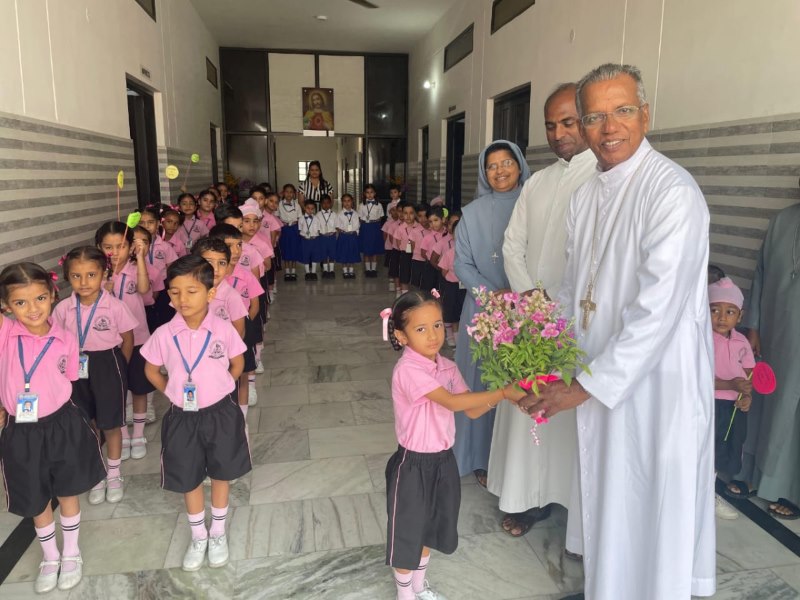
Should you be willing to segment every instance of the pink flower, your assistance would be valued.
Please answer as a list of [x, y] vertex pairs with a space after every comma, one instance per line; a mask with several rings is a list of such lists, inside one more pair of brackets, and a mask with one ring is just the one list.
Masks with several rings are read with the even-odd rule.
[[531, 318], [535, 323], [540, 324], [544, 323], [546, 319], [543, 313], [539, 310], [538, 310], [536, 311], [535, 311]]
[[544, 338], [553, 338], [558, 337], [560, 333], [555, 323], [547, 323], [541, 332], [541, 336]]

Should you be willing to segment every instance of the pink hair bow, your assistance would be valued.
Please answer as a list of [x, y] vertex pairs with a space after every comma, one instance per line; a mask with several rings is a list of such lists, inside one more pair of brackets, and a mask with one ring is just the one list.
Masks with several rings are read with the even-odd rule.
[[431, 291], [431, 294], [434, 298], [439, 299], [440, 299], [440, 292], [435, 288], [434, 287]]
[[392, 308], [386, 308], [381, 311], [380, 316], [382, 320], [382, 324], [383, 338], [384, 341], [389, 341], [388, 329], [388, 325], [389, 319], [392, 313]]
[[57, 282], [58, 280], [58, 276], [54, 271], [50, 271], [49, 274], [53, 282]]

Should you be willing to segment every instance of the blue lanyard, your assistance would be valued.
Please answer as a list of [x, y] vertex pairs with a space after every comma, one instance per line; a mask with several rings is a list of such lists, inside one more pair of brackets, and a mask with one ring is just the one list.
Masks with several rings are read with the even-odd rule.
[[191, 242], [191, 235], [195, 228], [196, 222], [196, 218], [194, 215], [192, 218], [192, 222], [191, 226], [187, 231], [185, 224], [182, 227], [185, 232], [187, 236], [187, 241]]
[[26, 371], [25, 366], [23, 345], [21, 337], [18, 337], [18, 355], [20, 363], [24, 376], [25, 392], [30, 392], [30, 383], [33, 375], [55, 338], [52, 335], [36, 358], [32, 366], [30, 371]]
[[173, 339], [175, 344], [183, 362], [185, 369], [188, 375], [188, 381], [192, 382], [192, 373], [201, 361], [210, 341], [211, 333], [209, 330], [208, 332], [202, 348], [191, 368], [190, 368], [188, 363], [181, 350], [178, 340], [177, 335], [173, 335]]
[[89, 329], [97, 307], [102, 296], [102, 289], [99, 293], [97, 298], [91, 308], [85, 328], [82, 328], [81, 321], [81, 305], [79, 297], [76, 295], [77, 312], [76, 310], [77, 325], [77, 329], [80, 351], [83, 352], [83, 348], [88, 335]]
[[150, 246], [150, 248], [148, 254], [150, 264], [153, 265], [154, 263], [154, 252], [155, 240]]
[[234, 280], [232, 288], [233, 286], [234, 290], [237, 286], [239, 279], [238, 277], [234, 276], [233, 278]]
[[121, 277], [121, 282], [119, 295], [119, 299], [123, 299], [124, 293], [124, 289], [127, 275], [123, 273]]

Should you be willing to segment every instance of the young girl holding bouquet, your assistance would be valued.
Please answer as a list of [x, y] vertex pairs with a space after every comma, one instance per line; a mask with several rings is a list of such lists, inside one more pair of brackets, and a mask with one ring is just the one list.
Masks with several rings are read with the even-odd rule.
[[398, 450], [389, 460], [386, 469], [388, 521], [386, 563], [393, 568], [398, 600], [435, 600], [443, 598], [428, 586], [426, 575], [431, 547], [449, 555], [455, 551], [458, 541], [457, 524], [460, 505], [460, 479], [452, 447], [455, 436], [454, 411], [463, 411], [471, 418], [479, 417], [505, 399], [516, 402], [525, 396], [514, 384], [498, 390], [470, 393], [455, 364], [438, 354], [445, 340], [441, 306], [435, 296], [425, 290], [407, 293], [396, 299], [391, 310], [385, 311], [385, 336], [396, 350], [405, 349], [393, 372], [392, 389]]

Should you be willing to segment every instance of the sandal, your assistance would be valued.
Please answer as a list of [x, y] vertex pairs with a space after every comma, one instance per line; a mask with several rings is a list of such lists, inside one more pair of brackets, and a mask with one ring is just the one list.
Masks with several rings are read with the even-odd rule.
[[[548, 506], [544, 508], [534, 508], [522, 513], [506, 514], [501, 525], [504, 531], [512, 537], [522, 537], [538, 522], [547, 519], [551, 513], [551, 508]], [[506, 527], [507, 523], [510, 526]]]
[[[745, 499], [753, 497], [757, 494], [757, 490], [751, 488], [746, 482], [739, 480], [731, 480], [724, 489], [724, 494], [729, 497], [737, 499]], [[732, 491], [731, 486], [738, 488], [738, 492]]]
[[564, 553], [565, 557], [571, 560], [578, 561], [583, 561], [583, 556], [582, 554], [574, 553], [566, 549], [564, 549]]
[[478, 484], [485, 489], [487, 488], [488, 472], [484, 469], [475, 469], [473, 472], [474, 475]]
[[[772, 504], [768, 508], [768, 512], [774, 517], [785, 520], [795, 520], [800, 518], [800, 507], [785, 498], [779, 498], [777, 502]], [[777, 510], [778, 506], [792, 511], [790, 514], [782, 513]]]

